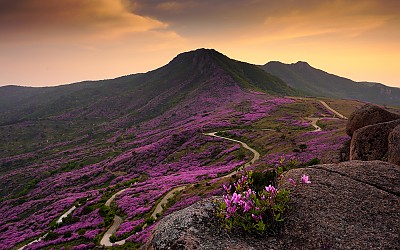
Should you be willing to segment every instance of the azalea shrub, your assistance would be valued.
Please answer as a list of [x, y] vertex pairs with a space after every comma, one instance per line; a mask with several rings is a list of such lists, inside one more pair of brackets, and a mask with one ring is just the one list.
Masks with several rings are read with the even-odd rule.
[[[247, 172], [236, 181], [233, 185], [223, 185], [225, 192], [223, 196], [223, 201], [220, 202], [218, 212], [219, 217], [221, 217], [224, 224], [227, 229], [240, 228], [248, 232], [253, 232], [261, 234], [265, 234], [269, 230], [284, 220], [284, 213], [289, 208], [290, 196], [290, 189], [278, 189], [276, 183], [276, 179], [271, 180], [270, 184], [263, 187], [260, 191], [254, 184], [253, 172]], [[301, 183], [311, 183], [307, 175], [303, 175], [300, 180]], [[288, 181], [294, 186], [296, 186], [296, 182], [292, 179]]]

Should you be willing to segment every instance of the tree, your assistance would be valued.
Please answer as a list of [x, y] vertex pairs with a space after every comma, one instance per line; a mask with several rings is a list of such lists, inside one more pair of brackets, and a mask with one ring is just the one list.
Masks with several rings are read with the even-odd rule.
[[303, 153], [304, 151], [307, 147], [307, 145], [305, 144], [300, 144], [299, 147], [300, 148]]

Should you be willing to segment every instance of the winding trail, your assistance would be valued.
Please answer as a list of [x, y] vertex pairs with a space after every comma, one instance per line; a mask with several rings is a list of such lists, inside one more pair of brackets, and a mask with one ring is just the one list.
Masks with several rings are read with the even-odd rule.
[[[126, 240], [125, 239], [123, 240], [112, 243], [110, 240], [110, 238], [118, 229], [123, 222], [123, 220], [120, 216], [116, 215], [115, 215], [112, 226], [109, 228], [103, 236], [100, 242], [100, 245], [106, 246], [121, 245], [125, 244]], [[110, 207], [110, 206], [112, 202], [116, 197], [117, 196], [129, 188], [125, 188], [125, 189], [119, 191], [113, 195], [106, 201], [105, 206]]]
[[[214, 180], [218, 180], [223, 178], [230, 177], [245, 169], [255, 163], [260, 157], [260, 153], [251, 147], [247, 144], [243, 142], [238, 140], [216, 135], [219, 132], [224, 132], [222, 131], [218, 131], [216, 132], [204, 133], [204, 135], [219, 138], [230, 141], [238, 143], [246, 149], [253, 153], [253, 158], [242, 166], [236, 170], [225, 175], [214, 179]], [[123, 222], [123, 220], [119, 215], [115, 215], [112, 226], [107, 230], [100, 242], [100, 245], [108, 247], [115, 245], [122, 245], [126, 243], [126, 239], [113, 243], [110, 242], [110, 238], [118, 229]], [[183, 190], [192, 185], [193, 184], [187, 184], [189, 185], [179, 186], [174, 188], [167, 192], [162, 199], [157, 205], [155, 209], [151, 215], [152, 218], [157, 219], [157, 215], [163, 211], [163, 207], [174, 194]], [[321, 100], [318, 100], [323, 106], [336, 115], [341, 119], [348, 119], [348, 118], [332, 108], [325, 102]], [[311, 125], [315, 128], [314, 133], [322, 130], [316, 123], [323, 118], [315, 118], [309, 117], [305, 119], [311, 120]], [[113, 195], [106, 201], [105, 206], [109, 207], [114, 199], [123, 192], [129, 188], [127, 188], [117, 192]], [[63, 218], [67, 217], [71, 213], [76, 209], [76, 206], [72, 206], [68, 211], [61, 215], [59, 219], [55, 222], [61, 223]], [[40, 241], [44, 239], [48, 235], [46, 234], [41, 237], [17, 249], [19, 250], [23, 250], [25, 247]], [[106, 171], [118, 176], [124, 174], [124, 172], [117, 172], [115, 173], [108, 169]], [[260, 129], [267, 131], [274, 131], [271, 129]], [[144, 229], [147, 225], [144, 225], [143, 228]]]
[[176, 187], [169, 191], [162, 199], [157, 205], [155, 209], [151, 215], [152, 218], [157, 219], [157, 214], [161, 213], [163, 210], [163, 205], [165, 205], [168, 201], [169, 198], [173, 197], [174, 194], [181, 191], [185, 189], [188, 185], [186, 186], [182, 186]]
[[[320, 128], [317, 124], [318, 121], [324, 119], [320, 117], [308, 117], [304, 119], [306, 119], [311, 121], [311, 123], [310, 124], [316, 129], [312, 132], [317, 132], [322, 131], [321, 126]], [[333, 113], [337, 116], [340, 118], [338, 119], [344, 119], [344, 120], [348, 119], [348, 118], [337, 111], [335, 110], [331, 107], [325, 102], [321, 100], [318, 100], [324, 107]]]
[[59, 217], [59, 219], [55, 222], [58, 224], [62, 223], [62, 220], [68, 216], [70, 214], [76, 209], [76, 208], [75, 204], [74, 206], [69, 209], [69, 210]]
[[216, 135], [219, 132], [212, 132], [210, 133], [204, 133], [204, 135], [215, 137], [227, 140], [238, 143], [246, 149], [252, 152], [253, 153], [253, 157], [250, 161], [246, 163], [241, 167], [234, 171], [228, 174], [221, 177], [215, 179], [220, 179], [233, 176], [235, 174], [242, 170], [243, 170], [255, 163], [255, 161], [259, 160], [260, 156], [260, 153], [254, 149], [249, 146], [245, 143], [241, 141], [225, 137]]
[[[67, 211], [58, 218], [56, 222], [58, 224], [62, 223], [62, 220], [65, 218], [74, 211], [77, 207], [74, 205]], [[28, 243], [17, 249], [18, 250], [22, 250], [26, 247], [32, 244], [42, 241], [48, 234], [47, 232], [46, 234]]]
[[326, 108], [330, 111], [334, 113], [336, 115], [341, 119], [346, 119], [344, 120], [348, 119], [347, 117], [335, 110], [326, 103], [325, 101], [319, 100], [320, 103]]
[[35, 243], [42, 241], [48, 234], [47, 232], [46, 234], [39, 238], [35, 240], [34, 240], [31, 242], [17, 249], [18, 250], [22, 250], [26, 247]]
[[[252, 152], [253, 158], [238, 169], [231, 172], [223, 176], [213, 179], [218, 180], [223, 178], [230, 177], [247, 168], [255, 163], [260, 157], [260, 153], [251, 147], [247, 144], [241, 141], [222, 136], [217, 135], [218, 132], [225, 132], [223, 131], [218, 131], [216, 132], [204, 133], [204, 135], [219, 138], [230, 141], [238, 143], [246, 149]], [[114, 223], [107, 231], [101, 240], [100, 244], [104, 246], [111, 246], [114, 244], [119, 245], [123, 245], [127, 240], [123, 240], [113, 243], [109, 241], [110, 236], [116, 232], [123, 221], [117, 214], [114, 218]], [[174, 194], [183, 190], [192, 185], [193, 184], [188, 184], [188, 185], [176, 187], [167, 192], [159, 203], [157, 204], [155, 209], [151, 215], [152, 218], [156, 220], [158, 214], [162, 213], [163, 209], [163, 205], [167, 204], [169, 198], [173, 197]], [[315, 129], [313, 132], [323, 131], [317, 124], [317, 122], [323, 118], [319, 117], [315, 118], [309, 117], [305, 119], [311, 120], [311, 124]], [[342, 119], [348, 119], [346, 117], [335, 110], [323, 101], [319, 100], [320, 103], [329, 110], [331, 111]], [[116, 196], [122, 193], [125, 189], [120, 191], [115, 194], [106, 202], [106, 206], [109, 206]], [[271, 129], [260, 129], [267, 131], [274, 131]], [[143, 227], [143, 229], [147, 227], [146, 223]]]
[[[242, 166], [236, 170], [225, 175], [214, 179], [214, 180], [218, 180], [223, 178], [230, 177], [242, 170], [250, 166], [256, 162], [260, 157], [260, 153], [251, 147], [247, 144], [241, 141], [221, 136], [216, 135], [217, 133], [223, 131], [217, 131], [219, 132], [204, 133], [204, 135], [209, 136], [215, 137], [234, 142], [238, 143], [246, 149], [253, 153], [253, 158]], [[107, 247], [115, 245], [122, 245], [126, 243], [126, 239], [113, 243], [110, 242], [110, 236], [114, 234], [122, 223], [123, 222], [122, 218], [116, 215], [114, 218], [114, 221], [111, 227], [106, 232], [101, 240], [100, 244]], [[189, 185], [179, 186], [174, 188], [167, 192], [159, 203], [157, 204], [155, 209], [151, 215], [152, 218], [156, 220], [158, 214], [162, 213], [163, 209], [163, 205], [167, 204], [169, 198], [173, 197], [174, 194], [183, 190], [192, 185], [193, 184], [187, 184]], [[116, 196], [122, 193], [125, 189], [120, 191], [115, 194], [106, 202], [106, 206], [109, 206]], [[143, 229], [147, 227], [146, 223], [143, 227]]]
[[312, 121], [311, 122], [310, 124], [315, 128], [315, 130], [311, 132], [317, 132], [322, 131], [321, 126], [320, 128], [317, 124], [318, 121], [322, 119], [323, 118], [313, 118], [309, 117], [305, 119]]

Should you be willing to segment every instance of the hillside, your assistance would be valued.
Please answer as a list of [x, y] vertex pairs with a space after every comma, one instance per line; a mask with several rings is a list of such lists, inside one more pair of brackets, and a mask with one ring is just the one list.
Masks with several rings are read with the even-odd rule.
[[[166, 65], [156, 70], [143, 74], [131, 75], [109, 80], [76, 83], [54, 87], [35, 88], [29, 87], [10, 86], [0, 87], [0, 124], [10, 123], [33, 119], [41, 119], [67, 112], [77, 111], [83, 109], [92, 110], [100, 106], [105, 106], [112, 111], [118, 109], [118, 112], [127, 112], [126, 109], [134, 110], [162, 95], [163, 109], [154, 108], [162, 112], [176, 102], [176, 97], [169, 98], [179, 92], [180, 99], [193, 90], [200, 87], [204, 88], [213, 86], [203, 86], [207, 79], [217, 74], [230, 77], [243, 88], [266, 91], [271, 94], [292, 95], [296, 92], [279, 79], [269, 74], [264, 72], [254, 65], [233, 60], [214, 50], [208, 49], [199, 49], [199, 50], [183, 53], [179, 55]], [[113, 117], [120, 115], [113, 112]]]
[[306, 94], [311, 96], [328, 97], [348, 99], [353, 99], [380, 104], [395, 105], [400, 106], [400, 88], [389, 87], [378, 83], [356, 82], [349, 79], [337, 76], [312, 67], [307, 62], [299, 62], [291, 64], [286, 64], [274, 61], [266, 64], [260, 67], [266, 71], [282, 79], [290, 86]]
[[[90, 82], [84, 82], [54, 87], [38, 88], [33, 88], [12, 86], [0, 87], [0, 110], [0, 124], [13, 127], [20, 128], [18, 124], [29, 123], [30, 131], [21, 131], [4, 134], [6, 130], [0, 130], [1, 140], [0, 155], [5, 156], [27, 152], [41, 147], [38, 143], [38, 138], [53, 144], [68, 140], [72, 141], [87, 134], [108, 134], [125, 127], [129, 127], [154, 118], [179, 105], [181, 110], [189, 109], [193, 112], [180, 112], [180, 119], [188, 118], [196, 109], [203, 109], [198, 106], [194, 107], [190, 104], [206, 95], [231, 99], [235, 96], [220, 96], [222, 95], [237, 92], [238, 88], [248, 91], [264, 91], [268, 93], [278, 95], [295, 94], [297, 93], [279, 79], [263, 71], [256, 66], [230, 59], [215, 50], [201, 49], [180, 54], [165, 66], [145, 74], [136, 74], [109, 80]], [[22, 135], [23, 139], [15, 137]], [[62, 137], [57, 136], [61, 133]]]
[[[280, 80], [253, 65], [232, 60], [213, 50], [201, 49], [179, 55], [164, 67], [144, 74], [138, 74], [105, 81], [85, 82], [49, 88], [26, 88], [13, 86], [1, 88], [2, 96], [15, 104], [1, 110], [2, 122], [0, 130], [0, 214], [4, 215], [0, 223], [0, 249], [19, 248], [46, 234], [45, 238], [31, 245], [26, 249], [42, 249], [79, 247], [88, 249], [111, 245], [114, 239], [126, 248], [135, 249], [147, 240], [151, 231], [162, 217], [192, 204], [200, 199], [221, 193], [221, 185], [243, 168], [262, 170], [279, 164], [282, 160], [295, 166], [304, 166], [318, 162], [340, 161], [340, 147], [348, 138], [344, 130], [345, 120], [337, 118], [317, 100], [310, 98], [281, 97], [287, 94], [293, 95], [297, 93]], [[326, 102], [348, 112], [361, 103], [330, 99]]]

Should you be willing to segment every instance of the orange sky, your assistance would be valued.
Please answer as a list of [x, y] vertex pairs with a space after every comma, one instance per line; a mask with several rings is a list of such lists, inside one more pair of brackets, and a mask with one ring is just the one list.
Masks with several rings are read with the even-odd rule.
[[358, 81], [372, 81], [400, 87], [400, 0], [334, 0], [330, 1], [316, 0], [246, 0], [203, 1], [187, 0], [168, 1], [148, 0], [0, 0], [0, 85], [48, 86], [87, 80], [105, 79], [155, 69], [167, 63], [178, 53], [202, 47], [214, 48], [232, 58], [256, 64], [263, 64], [273, 60], [288, 63], [304, 61], [317, 68]]

